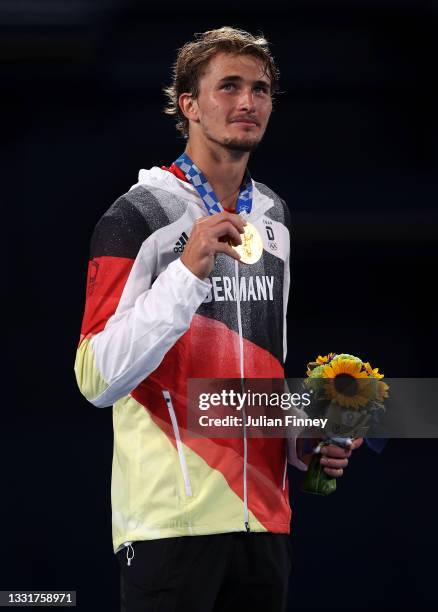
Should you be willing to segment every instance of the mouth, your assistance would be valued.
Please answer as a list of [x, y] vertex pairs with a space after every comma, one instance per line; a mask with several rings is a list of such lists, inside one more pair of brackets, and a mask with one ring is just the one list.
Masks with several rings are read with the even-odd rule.
[[232, 120], [231, 123], [236, 123], [243, 124], [247, 125], [258, 126], [258, 122], [253, 119], [244, 118], [240, 118], [238, 119]]

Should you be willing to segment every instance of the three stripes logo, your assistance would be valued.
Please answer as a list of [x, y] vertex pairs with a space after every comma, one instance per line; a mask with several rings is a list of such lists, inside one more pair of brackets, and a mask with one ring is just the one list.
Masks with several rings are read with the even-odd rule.
[[188, 241], [188, 237], [186, 233], [184, 231], [176, 243], [174, 247], [174, 252], [177, 253], [182, 253], [184, 250], [185, 245]]

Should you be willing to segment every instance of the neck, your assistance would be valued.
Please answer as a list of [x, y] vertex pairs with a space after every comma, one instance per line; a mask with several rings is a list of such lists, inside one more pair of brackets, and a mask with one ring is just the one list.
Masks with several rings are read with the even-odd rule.
[[196, 143], [196, 147], [190, 140], [187, 144], [185, 152], [205, 175], [222, 205], [226, 208], [234, 210], [236, 206], [239, 191], [247, 165], [250, 152], [231, 151], [215, 143]]

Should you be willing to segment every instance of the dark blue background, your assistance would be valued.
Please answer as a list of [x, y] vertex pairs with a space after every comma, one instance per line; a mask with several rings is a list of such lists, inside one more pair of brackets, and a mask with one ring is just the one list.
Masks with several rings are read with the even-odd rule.
[[[409, 0], [314, 1], [220, 3], [148, 3], [116, 0], [0, 3], [3, 164], [3, 210], [10, 316], [4, 320], [8, 339], [6, 359], [11, 368], [4, 381], [1, 438], [2, 479], [0, 589], [75, 589], [80, 610], [118, 610], [118, 566], [111, 547], [110, 480], [112, 453], [111, 409], [96, 409], [81, 398], [72, 371], [82, 315], [89, 238], [100, 215], [137, 180], [138, 169], [173, 162], [185, 145], [161, 110], [165, 102], [160, 89], [168, 83], [176, 49], [196, 32], [227, 25], [266, 33], [281, 71], [281, 89], [266, 137], [250, 164], [252, 175], [285, 197], [292, 214], [292, 280], [288, 321], [289, 350], [287, 374], [304, 375], [306, 362], [329, 351], [357, 353], [392, 378], [437, 376], [436, 330], [437, 126], [436, 72], [438, 3]], [[436, 440], [392, 440], [380, 456], [363, 447], [354, 456], [334, 495], [326, 499], [298, 492], [302, 474], [291, 469], [293, 569], [289, 609], [435, 607], [438, 603], [434, 585], [436, 562]]]

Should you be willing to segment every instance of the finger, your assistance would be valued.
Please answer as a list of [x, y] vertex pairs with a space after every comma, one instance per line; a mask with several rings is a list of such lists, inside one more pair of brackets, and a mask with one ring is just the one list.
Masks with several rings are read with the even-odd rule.
[[364, 438], [355, 438], [350, 446], [351, 449], [353, 450], [358, 448], [363, 444], [364, 440]]
[[229, 221], [235, 225], [235, 227], [243, 232], [244, 230], [244, 226], [247, 225], [247, 221], [237, 213], [230, 213], [226, 211], [225, 211], [221, 214], [223, 214], [223, 220], [225, 220]]
[[351, 450], [345, 449], [335, 445], [331, 444], [323, 447], [321, 451], [322, 455], [331, 457], [336, 458], [343, 458], [347, 457], [351, 455]]
[[231, 247], [228, 243], [220, 242], [219, 241], [215, 247], [215, 251], [218, 252], [224, 253], [235, 259], [240, 260], [240, 256], [238, 252]]
[[324, 467], [335, 468], [343, 468], [347, 467], [348, 463], [348, 459], [347, 458], [343, 459], [334, 459], [326, 457], [322, 457], [320, 461], [321, 463]]
[[237, 230], [240, 233], [244, 233], [245, 229], [245, 226], [247, 223], [240, 215], [227, 213], [227, 214], [228, 215], [223, 217], [222, 222], [228, 222], [232, 224]]
[[218, 238], [227, 237], [231, 239], [234, 245], [242, 244], [241, 236], [235, 226], [227, 221], [225, 221], [210, 229], [210, 237], [220, 239]]
[[211, 215], [201, 218], [196, 221], [195, 225], [202, 225], [203, 227], [207, 226], [210, 228], [214, 227], [219, 224], [227, 221], [234, 225], [239, 232], [243, 234], [246, 222], [240, 215], [233, 213], [229, 213], [225, 211], [224, 212]]
[[336, 478], [337, 478], [343, 475], [343, 469], [338, 469], [324, 468], [324, 472], [329, 476]]

